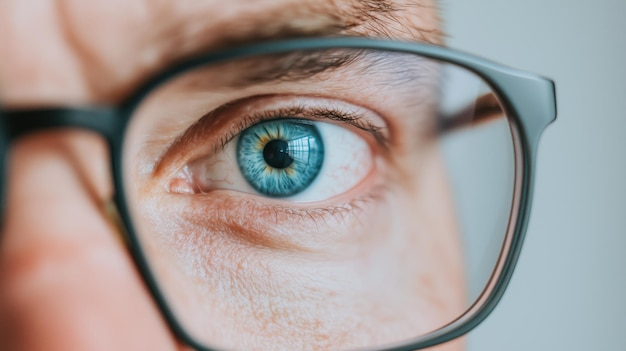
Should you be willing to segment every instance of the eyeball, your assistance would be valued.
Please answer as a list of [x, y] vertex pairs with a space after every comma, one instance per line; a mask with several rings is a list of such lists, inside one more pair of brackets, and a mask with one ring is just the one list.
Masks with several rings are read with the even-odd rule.
[[280, 199], [298, 202], [323, 201], [347, 192], [361, 182], [372, 170], [374, 165], [373, 154], [368, 143], [364, 138], [348, 128], [335, 124], [305, 119], [283, 118], [260, 122], [247, 128], [225, 145], [223, 150], [207, 158], [202, 158], [191, 163], [187, 169], [194, 189], [204, 193], [216, 190], [233, 190], [263, 197]]

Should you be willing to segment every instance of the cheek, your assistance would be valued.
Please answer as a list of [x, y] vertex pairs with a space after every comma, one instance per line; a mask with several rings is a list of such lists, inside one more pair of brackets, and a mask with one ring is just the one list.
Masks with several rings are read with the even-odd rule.
[[277, 213], [256, 211], [256, 216], [246, 215], [245, 202], [229, 204], [213, 197], [214, 206], [190, 217], [179, 210], [191, 207], [183, 202], [155, 199], [143, 209], [144, 222], [139, 224], [142, 233], [150, 233], [145, 243], [148, 257], [169, 303], [184, 326], [203, 343], [237, 349], [257, 348], [306, 349], [317, 350], [360, 347], [395, 342], [432, 331], [459, 316], [464, 306], [464, 288], [458, 239], [444, 171], [435, 151], [421, 159], [420, 176], [399, 178], [400, 172], [385, 176], [389, 184], [383, 184], [377, 193], [351, 210], [321, 220], [306, 216], [280, 220]]
[[454, 206], [446, 178], [446, 171], [435, 149], [420, 156], [419, 169], [406, 169], [402, 172], [395, 168], [384, 199], [363, 228], [370, 242], [367, 249], [366, 259], [359, 262], [360, 270], [357, 274], [368, 281], [368, 285], [363, 285], [359, 296], [370, 296], [359, 314], [369, 321], [367, 333], [378, 337], [370, 340], [396, 341], [422, 335], [441, 327], [460, 316], [466, 307], [465, 283], [459, 234], [454, 213]]

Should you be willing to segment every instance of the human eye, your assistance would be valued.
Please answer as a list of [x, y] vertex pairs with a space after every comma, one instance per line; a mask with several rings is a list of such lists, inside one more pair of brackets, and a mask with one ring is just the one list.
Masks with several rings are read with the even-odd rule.
[[[173, 192], [207, 194], [213, 191], [228, 190], [255, 195], [259, 198], [271, 199], [275, 202], [296, 202], [303, 203], [320, 202], [340, 196], [365, 181], [374, 171], [376, 160], [384, 146], [375, 138], [381, 130], [363, 122], [372, 112], [353, 106], [345, 107], [345, 103], [319, 99], [291, 99], [288, 104], [280, 103], [280, 107], [270, 106], [276, 110], [257, 112], [243, 119], [247, 124], [235, 124], [235, 130], [229, 130], [226, 135], [233, 135], [222, 142], [224, 146], [218, 148], [210, 155], [204, 155], [186, 164], [173, 179]], [[329, 120], [327, 116], [333, 116], [335, 121]], [[355, 127], [360, 124], [362, 128]]]

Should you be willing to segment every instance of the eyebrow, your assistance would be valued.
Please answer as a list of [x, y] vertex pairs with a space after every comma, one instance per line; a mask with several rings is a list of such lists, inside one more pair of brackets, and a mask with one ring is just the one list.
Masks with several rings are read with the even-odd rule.
[[237, 75], [229, 82], [224, 82], [226, 86], [233, 88], [240, 88], [255, 84], [301, 81], [309, 79], [324, 73], [331, 72], [335, 70], [349, 66], [354, 63], [363, 62], [367, 56], [365, 50], [347, 49], [328, 49], [319, 51], [298, 51], [287, 53], [270, 55], [244, 60], [247, 65], [242, 65], [238, 71], [246, 73]]
[[[436, 9], [425, 4], [425, 0], [405, 0], [401, 6], [393, 0], [348, 0], [342, 1], [304, 0], [286, 1], [277, 2], [277, 6], [272, 8], [273, 2], [262, 3], [263, 11], [242, 10], [240, 14], [220, 19], [208, 19], [206, 11], [199, 11], [183, 16], [172, 16], [166, 8], [162, 9], [163, 26], [153, 29], [152, 40], [161, 43], [166, 42], [166, 61], [177, 61], [199, 53], [235, 46], [268, 41], [317, 36], [362, 36], [436, 43], [441, 43], [442, 33], [438, 28], [438, 20], [434, 20], [431, 27], [413, 20], [417, 14], [436, 15]], [[220, 35], [215, 36], [215, 30], [219, 30]]]
[[[419, 55], [363, 49], [344, 49], [339, 48], [333, 49], [308, 51], [304, 50], [243, 59], [226, 63], [226, 66], [210, 65], [197, 71], [192, 70], [188, 76], [181, 78], [182, 86], [195, 91], [215, 88], [216, 83], [222, 88], [235, 89], [247, 88], [253, 85], [311, 81], [315, 78], [323, 80], [329, 79], [328, 73], [332, 73], [338, 70], [356, 66], [357, 71], [354, 75], [363, 76], [374, 72], [384, 75], [385, 79], [379, 82], [383, 85], [389, 87], [406, 84], [410, 82], [421, 82], [425, 79], [433, 80], [433, 74], [427, 68], [429, 60]], [[216, 72], [217, 76], [206, 77], [209, 71]], [[228, 74], [228, 72], [236, 72], [236, 74]]]

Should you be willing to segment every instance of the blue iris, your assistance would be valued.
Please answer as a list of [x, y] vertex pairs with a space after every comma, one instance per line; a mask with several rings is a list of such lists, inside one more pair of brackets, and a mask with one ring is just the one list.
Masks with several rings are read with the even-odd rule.
[[262, 122], [245, 129], [240, 135], [237, 146], [237, 161], [242, 174], [251, 186], [262, 194], [274, 197], [285, 197], [292, 196], [306, 189], [318, 175], [322, 167], [324, 156], [324, 146], [318, 128], [310, 122], [303, 120], [281, 119]]

